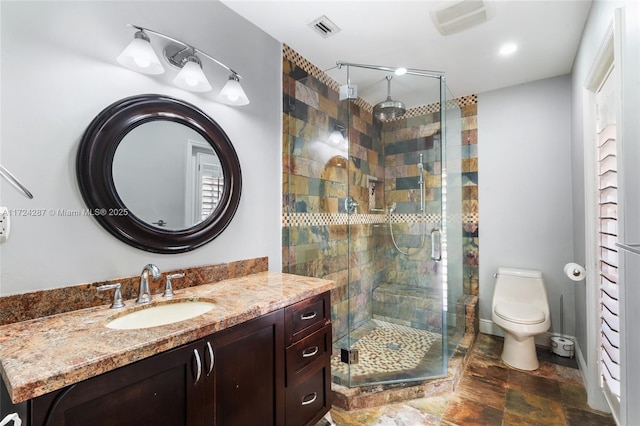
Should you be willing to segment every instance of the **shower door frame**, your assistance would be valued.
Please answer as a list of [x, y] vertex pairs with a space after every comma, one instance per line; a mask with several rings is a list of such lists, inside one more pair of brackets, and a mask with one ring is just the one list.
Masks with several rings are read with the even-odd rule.
[[[346, 386], [350, 387], [413, 382], [422, 382], [426, 380], [444, 377], [447, 375], [449, 358], [447, 318], [448, 309], [447, 302], [447, 292], [446, 233], [447, 227], [444, 189], [446, 185], [446, 131], [447, 90], [445, 73], [441, 72], [416, 69], [407, 69], [405, 74], [439, 79], [440, 129], [440, 160], [442, 169], [440, 176], [443, 193], [440, 202], [440, 214], [439, 229], [441, 237], [440, 248], [443, 255], [441, 265], [442, 273], [435, 276], [441, 280], [442, 293], [440, 301], [441, 307], [441, 339], [440, 370], [438, 374], [424, 375], [409, 378], [405, 377], [391, 380], [357, 382], [353, 377], [351, 366], [348, 361], [348, 374]], [[343, 354], [343, 362], [351, 359], [352, 335], [354, 317], [352, 313], [352, 268], [351, 263], [348, 268], [347, 298], [348, 302], [347, 325], [347, 348], [335, 348]], [[336, 64], [338, 69], [346, 67], [347, 89], [352, 87], [349, 71], [351, 67], [369, 69], [377, 71], [394, 73], [397, 69], [393, 67], [352, 63], [339, 61]], [[352, 252], [352, 226], [357, 225], [353, 223], [352, 216], [353, 212], [344, 205], [348, 215], [348, 250], [350, 259]], [[352, 118], [350, 97], [347, 97], [349, 122], [347, 128], [350, 133], [352, 126]], [[351, 142], [348, 146], [349, 171], [351, 171]], [[347, 187], [347, 201], [350, 197], [352, 183], [350, 178]], [[426, 188], [422, 188], [423, 194]], [[384, 205], [387, 206], [386, 199]]]

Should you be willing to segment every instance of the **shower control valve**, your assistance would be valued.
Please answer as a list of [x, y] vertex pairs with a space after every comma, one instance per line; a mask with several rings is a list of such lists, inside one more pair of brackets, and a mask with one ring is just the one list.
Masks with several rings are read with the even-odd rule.
[[354, 198], [350, 196], [345, 199], [345, 210], [349, 213], [353, 213], [357, 212], [357, 208], [359, 204], [353, 199]]

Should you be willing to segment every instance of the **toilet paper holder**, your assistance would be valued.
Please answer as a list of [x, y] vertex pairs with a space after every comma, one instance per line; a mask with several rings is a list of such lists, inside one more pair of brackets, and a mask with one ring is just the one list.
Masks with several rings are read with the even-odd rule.
[[579, 277], [581, 274], [580, 270], [576, 268], [575, 268], [571, 271], [571, 275], [575, 277]]
[[564, 267], [564, 272], [567, 277], [574, 281], [579, 281], [585, 279], [586, 275], [585, 268], [578, 264], [573, 262], [569, 262]]

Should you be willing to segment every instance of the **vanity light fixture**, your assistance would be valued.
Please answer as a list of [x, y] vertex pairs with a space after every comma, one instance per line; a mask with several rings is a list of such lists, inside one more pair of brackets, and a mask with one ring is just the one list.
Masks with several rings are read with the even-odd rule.
[[152, 48], [148, 34], [154, 35], [170, 41], [164, 48], [163, 53], [164, 57], [169, 64], [181, 70], [173, 81], [176, 86], [187, 91], [198, 92], [205, 92], [213, 90], [203, 71], [200, 57], [204, 57], [216, 63], [230, 72], [229, 79], [216, 99], [219, 102], [229, 105], [239, 106], [248, 104], [249, 100], [241, 86], [239, 81], [241, 77], [236, 71], [204, 52], [182, 41], [152, 30], [131, 24], [126, 25], [137, 30], [132, 41], [117, 59], [120, 64], [132, 70], [147, 74], [160, 74], [164, 73], [164, 68]]

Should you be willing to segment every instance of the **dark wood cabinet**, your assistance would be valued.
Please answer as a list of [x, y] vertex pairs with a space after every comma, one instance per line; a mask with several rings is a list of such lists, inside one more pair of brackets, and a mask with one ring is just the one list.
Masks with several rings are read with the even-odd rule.
[[286, 425], [302, 426], [312, 425], [318, 422], [331, 407], [330, 361], [332, 349], [332, 330], [330, 320], [330, 300], [329, 293], [325, 293], [285, 308], [285, 338], [287, 343], [286, 354]]
[[202, 379], [196, 382], [198, 358], [203, 356], [200, 351], [203, 342], [199, 341], [155, 356], [148, 360], [140, 361], [31, 400], [30, 406], [30, 420], [28, 424], [35, 425], [67, 426], [86, 425], [98, 426], [119, 425], [139, 425], [150, 424], [171, 426], [182, 425], [201, 425], [203, 392], [205, 383]]
[[213, 398], [207, 397], [213, 403], [213, 422], [207, 420], [206, 425], [214, 424], [219, 426], [234, 425], [284, 425], [284, 356], [283, 311], [279, 310], [211, 336], [215, 360], [210, 389], [213, 393]]
[[88, 425], [95, 426], [127, 425], [181, 426], [216, 425], [220, 426], [279, 425], [303, 426], [320, 419], [330, 408], [330, 381], [331, 327], [328, 306], [329, 298], [327, 293], [322, 295], [228, 328], [205, 338], [16, 405], [7, 406], [4, 398], [2, 412], [21, 411], [24, 424], [34, 426], [65, 426]]

